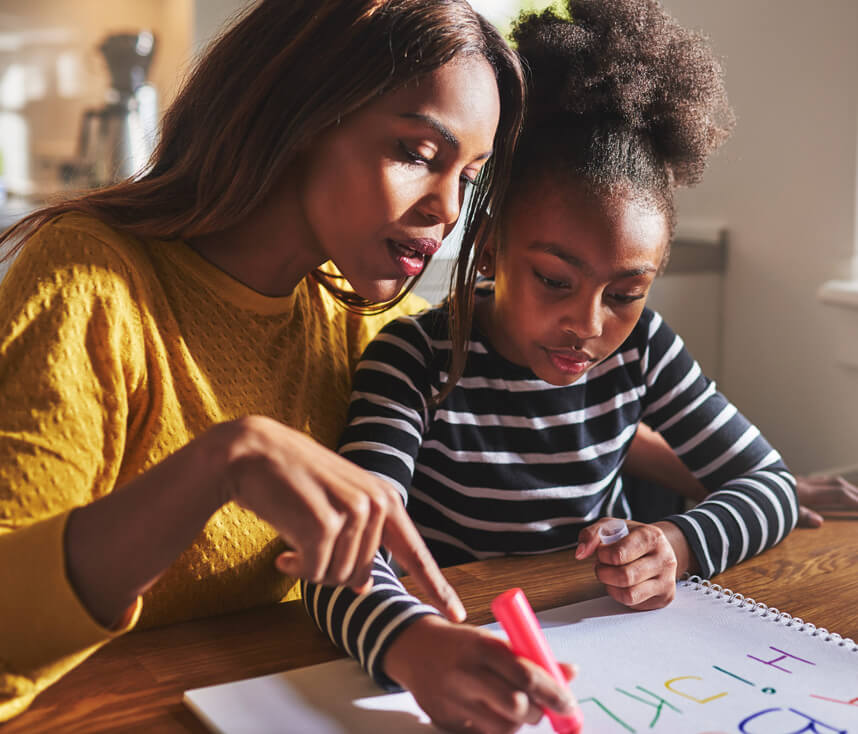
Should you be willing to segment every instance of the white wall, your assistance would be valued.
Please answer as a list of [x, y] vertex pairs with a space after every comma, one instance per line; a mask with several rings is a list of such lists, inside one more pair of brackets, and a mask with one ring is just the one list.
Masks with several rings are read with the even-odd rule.
[[194, 0], [194, 20], [193, 41], [195, 54], [201, 52], [209, 42], [218, 35], [226, 23], [247, 6], [254, 0]]
[[815, 293], [826, 279], [849, 277], [856, 244], [856, 165], [858, 154], [858, 1], [832, 0], [811, 4], [794, 0], [663, 0], [665, 5], [683, 24], [703, 30], [724, 59], [728, 90], [738, 118], [737, 131], [710, 167], [703, 185], [680, 196], [680, 217], [710, 217], [724, 220], [729, 228], [729, 258], [725, 284], [725, 314], [721, 387], [775, 444], [795, 471], [804, 472], [858, 464], [858, 371], [834, 364], [839, 339], [858, 340], [858, 309], [849, 329], [834, 319], [831, 307], [820, 304]]

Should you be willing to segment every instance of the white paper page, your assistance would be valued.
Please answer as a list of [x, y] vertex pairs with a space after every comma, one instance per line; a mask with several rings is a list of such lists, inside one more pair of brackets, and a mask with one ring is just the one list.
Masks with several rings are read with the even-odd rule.
[[[665, 609], [649, 612], [632, 612], [607, 597], [542, 612], [537, 615], [557, 659], [578, 663], [580, 674], [571, 686], [581, 705], [585, 733], [602, 734], [718, 734], [858, 734], [858, 652], [798, 630], [739, 603], [680, 584], [675, 601]], [[426, 734], [435, 730], [409, 693], [387, 694], [380, 691], [352, 659], [339, 661], [186, 692], [185, 701], [211, 729], [222, 734], [290, 732], [305, 734]], [[553, 732], [545, 718], [538, 727], [523, 727], [528, 734]]]

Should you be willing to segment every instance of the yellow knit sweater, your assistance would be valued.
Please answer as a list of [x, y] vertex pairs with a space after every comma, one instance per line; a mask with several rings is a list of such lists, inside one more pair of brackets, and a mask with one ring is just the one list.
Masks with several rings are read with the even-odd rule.
[[41, 228], [20, 253], [0, 285], [0, 722], [24, 710], [39, 692], [111, 638], [137, 625], [157, 625], [287, 598], [293, 583], [275, 571], [273, 561], [282, 546], [268, 525], [231, 503], [214, 514], [200, 535], [145, 596], [124, 630], [110, 632], [92, 620], [66, 579], [62, 539], [68, 511], [103, 496], [161, 460], [216, 423], [253, 413], [274, 417], [333, 448], [345, 421], [352, 369], [364, 346], [385, 321], [402, 312], [419, 310], [423, 303], [414, 298], [380, 317], [360, 318], [347, 312], [308, 277], [288, 297], [265, 297], [236, 281], [179, 241], [137, 240], [82, 214], [68, 214]]

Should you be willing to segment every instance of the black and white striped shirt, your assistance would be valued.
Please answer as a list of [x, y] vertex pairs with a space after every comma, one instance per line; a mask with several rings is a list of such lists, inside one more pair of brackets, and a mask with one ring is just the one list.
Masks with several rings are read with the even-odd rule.
[[[796, 484], [778, 454], [702, 372], [681, 341], [658, 314], [646, 308], [631, 335], [617, 351], [570, 386], [556, 387], [539, 379], [528, 369], [505, 360], [476, 330], [472, 336], [465, 372], [452, 392], [438, 408], [431, 408], [425, 396], [437, 394], [447, 377], [450, 348], [446, 311], [442, 307], [389, 323], [368, 347], [355, 373], [348, 425], [341, 440], [340, 454], [393, 484], [407, 503], [409, 514], [441, 566], [506, 554], [532, 554], [571, 548], [582, 528], [603, 516], [630, 517], [620, 474], [625, 454], [641, 420], [660, 433], [711, 494], [691, 511], [668, 518], [682, 529], [704, 576], [711, 576], [779, 542], [797, 523]], [[406, 625], [433, 610], [408, 594], [380, 554], [375, 563], [373, 591], [359, 597], [348, 589], [306, 585], [305, 605], [322, 630], [354, 657], [383, 685], [389, 684], [379, 665], [386, 647]]]

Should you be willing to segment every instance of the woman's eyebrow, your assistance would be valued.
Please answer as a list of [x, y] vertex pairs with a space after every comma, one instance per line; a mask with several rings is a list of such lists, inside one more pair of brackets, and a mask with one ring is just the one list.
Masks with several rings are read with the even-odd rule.
[[[403, 118], [417, 120], [427, 125], [437, 132], [451, 147], [458, 151], [460, 147], [460, 142], [453, 132], [448, 129], [441, 121], [434, 117], [420, 113], [403, 113], [399, 116]], [[475, 160], [481, 160], [489, 158], [493, 152], [489, 151], [476, 157]]]

